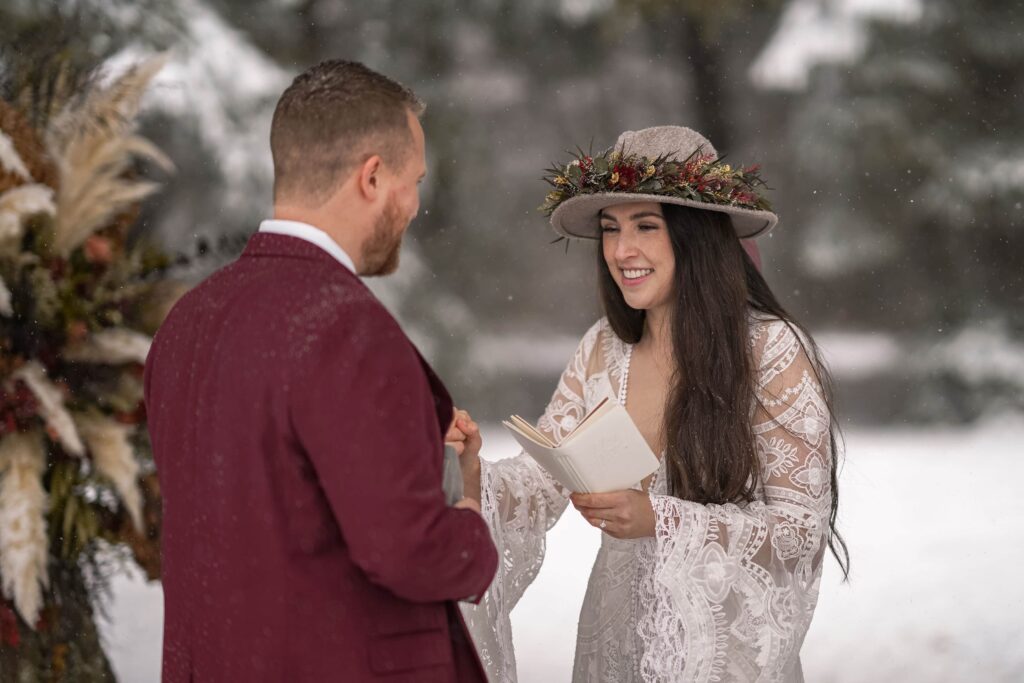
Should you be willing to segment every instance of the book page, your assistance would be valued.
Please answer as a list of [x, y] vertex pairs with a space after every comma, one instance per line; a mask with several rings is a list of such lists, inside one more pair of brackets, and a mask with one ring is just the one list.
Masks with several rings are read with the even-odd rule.
[[585, 426], [593, 419], [596, 419], [612, 408], [616, 403], [612, 402], [605, 398], [589, 413], [582, 419], [570, 433], [566, 435], [558, 445], [560, 446], [565, 444], [577, 433], [583, 430]]
[[524, 419], [517, 415], [512, 415], [509, 421], [502, 421], [507, 428], [512, 429], [535, 442], [549, 448], [554, 448], [556, 445], [545, 435]]
[[541, 433], [516, 415], [503, 423], [527, 453], [564, 487], [575, 492], [605, 492], [632, 488], [657, 469], [660, 463], [624, 408], [614, 401], [604, 401], [583, 419], [580, 424], [556, 447]]

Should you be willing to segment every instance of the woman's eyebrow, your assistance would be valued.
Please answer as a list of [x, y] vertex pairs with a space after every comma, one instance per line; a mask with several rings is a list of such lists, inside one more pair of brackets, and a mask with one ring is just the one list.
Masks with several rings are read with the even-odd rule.
[[632, 220], [639, 220], [640, 218], [651, 217], [655, 217], [664, 220], [664, 216], [662, 214], [655, 212], [648, 211], [646, 212], [641, 212], [631, 215], [630, 218]]
[[[640, 212], [630, 215], [628, 220], [638, 220], [647, 217], [655, 217], [664, 220], [663, 214], [651, 211], [644, 212]], [[599, 220], [608, 220], [613, 222], [617, 222], [616, 218], [605, 213], [602, 209], [598, 216]]]

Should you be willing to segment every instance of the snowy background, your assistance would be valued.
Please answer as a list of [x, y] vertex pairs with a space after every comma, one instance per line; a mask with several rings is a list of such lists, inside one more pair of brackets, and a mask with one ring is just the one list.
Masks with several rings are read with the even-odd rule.
[[[1017, 490], [1024, 473], [1024, 419], [1011, 417], [991, 420], [967, 429], [850, 429], [847, 435], [848, 457], [841, 479], [843, 505], [840, 524], [851, 549], [853, 568], [850, 584], [841, 584], [834, 561], [826, 565], [817, 611], [802, 652], [806, 679], [814, 683], [1020, 682], [1024, 677], [1024, 584], [1019, 575], [1024, 559], [1024, 499]], [[544, 683], [570, 680], [577, 620], [591, 566], [599, 544], [599, 533], [570, 508], [549, 534], [546, 563], [511, 616], [521, 683]], [[159, 681], [162, 594], [158, 585], [127, 578], [118, 580], [106, 635], [114, 666], [122, 681], [143, 683]], [[484, 454], [491, 459], [516, 455], [516, 443], [497, 427], [486, 429]]]
[[[146, 206], [137, 234], [194, 260], [182, 276], [193, 281], [235, 257], [270, 207], [271, 162], [267, 142], [271, 115], [279, 93], [302, 67], [333, 56], [358, 59], [412, 86], [429, 106], [424, 120], [429, 165], [420, 215], [410, 229], [398, 276], [372, 284], [463, 403], [491, 422], [544, 401], [567, 339], [577, 338], [598, 316], [592, 250], [588, 245], [552, 246], [550, 230], [536, 209], [545, 192], [540, 170], [575, 145], [602, 150], [623, 130], [674, 122], [700, 129], [732, 162], [762, 164], [780, 220], [779, 228], [760, 242], [766, 278], [784, 305], [817, 333], [836, 333], [886, 349], [840, 384], [843, 415], [858, 424], [968, 424], [993, 411], [1024, 410], [1024, 249], [1019, 236], [1024, 204], [1024, 7], [1001, 0], [769, 0], [752, 4], [743, 0], [398, 0], [6, 0], [0, 4], [0, 86], [8, 65], [62, 40], [112, 74], [159, 50], [171, 57], [145, 102], [143, 130], [177, 163], [161, 194]], [[54, 25], [60, 14], [77, 17], [62, 37]], [[546, 350], [522, 364], [522, 344]]]
[[[847, 448], [841, 483], [840, 527], [850, 545], [854, 573], [846, 586], [827, 565], [818, 609], [803, 651], [807, 681], [1024, 681], [1024, 582], [1016, 579], [1024, 560], [1024, 269], [1024, 127], [1024, 7], [1001, 0], [543, 0], [3, 0], [0, 4], [0, 75], [36, 44], [67, 44], [84, 60], [106, 60], [110, 74], [153, 52], [168, 50], [172, 58], [146, 101], [143, 131], [175, 160], [178, 170], [144, 211], [137, 233], [193, 260], [184, 277], [194, 280], [234, 257], [269, 207], [271, 170], [267, 139], [275, 99], [297, 71], [326, 57], [354, 57], [410, 85], [425, 99], [429, 172], [398, 275], [372, 285], [444, 377], [459, 403], [490, 425], [511, 413], [539, 415], [579, 337], [598, 315], [590, 249], [556, 246], [536, 208], [544, 194], [541, 169], [574, 145], [604, 149], [622, 130], [675, 122], [702, 130], [733, 162], [761, 162], [782, 221], [762, 246], [766, 277], [785, 306], [814, 331], [835, 371]], [[599, 536], [569, 511], [550, 534], [548, 561], [512, 617], [523, 683], [569, 680], [577, 615]], [[162, 605], [159, 587], [125, 576], [116, 583], [106, 634], [114, 666], [125, 683], [158, 681]], [[514, 456], [511, 440], [494, 428], [487, 430], [486, 458]], [[78, 23], [61, 39], [55, 23], [74, 14]]]

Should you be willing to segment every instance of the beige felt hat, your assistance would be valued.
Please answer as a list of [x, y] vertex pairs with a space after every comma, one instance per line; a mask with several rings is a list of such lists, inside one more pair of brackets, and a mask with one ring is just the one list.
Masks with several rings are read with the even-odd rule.
[[[624, 160], [642, 158], [660, 170], [667, 162], [674, 168], [686, 165], [687, 160], [705, 159], [699, 168], [714, 169], [709, 177], [721, 178], [726, 171], [730, 172], [724, 192], [705, 191], [703, 184], [696, 186], [675, 181], [662, 183], [657, 175], [652, 174], [649, 181], [623, 183], [623, 187], [607, 188], [609, 172], [602, 176], [604, 185], [576, 182], [580, 175], [578, 170], [560, 175], [557, 169], [552, 169], [556, 181], [549, 180], [556, 190], [547, 196], [551, 225], [557, 233], [567, 238], [598, 239], [600, 234], [598, 214], [602, 208], [624, 203], [648, 202], [669, 203], [725, 213], [729, 215], [739, 238], [751, 238], [766, 234], [778, 221], [778, 217], [749, 180], [764, 185], [758, 176], [745, 174], [757, 168], [734, 170], [717, 162], [718, 154], [709, 141], [695, 130], [680, 126], [660, 126], [622, 133], [607, 154], [615, 152]], [[566, 171], [572, 171], [571, 165], [579, 166], [580, 160], [575, 160]]]

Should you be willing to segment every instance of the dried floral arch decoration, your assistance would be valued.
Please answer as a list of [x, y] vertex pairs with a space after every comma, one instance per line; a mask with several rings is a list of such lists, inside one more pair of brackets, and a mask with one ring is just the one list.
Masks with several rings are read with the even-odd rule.
[[[17, 106], [0, 99], [0, 670], [9, 662], [40, 658], [40, 667], [57, 666], [42, 660], [60, 657], [66, 672], [75, 668], [66, 661], [69, 642], [95, 631], [91, 602], [105, 586], [99, 548], [119, 549], [135, 558], [151, 579], [159, 576], [159, 491], [148, 452], [142, 396], [142, 370], [156, 326], [152, 313], [182, 289], [165, 281], [169, 259], [148, 245], [128, 245], [127, 234], [139, 203], [159, 187], [138, 173], [139, 161], [169, 171], [173, 165], [159, 149], [135, 133], [141, 97], [166, 58], [159, 56], [128, 70], [104, 87], [87, 78], [88, 89], [65, 92], [54, 114], [37, 129]], [[3, 658], [13, 649], [19, 655], [13, 660]], [[74, 596], [62, 593], [68, 590], [86, 591]]]

